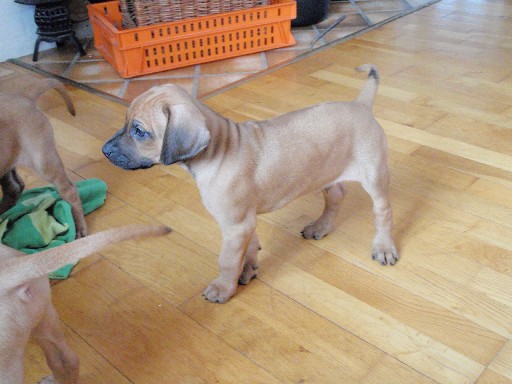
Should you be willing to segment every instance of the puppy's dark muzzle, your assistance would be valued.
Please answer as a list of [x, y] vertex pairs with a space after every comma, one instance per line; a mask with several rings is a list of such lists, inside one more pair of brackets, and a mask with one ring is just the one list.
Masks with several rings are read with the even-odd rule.
[[126, 170], [132, 170], [149, 168], [154, 165], [152, 161], [146, 158], [138, 156], [123, 147], [120, 143], [122, 136], [122, 130], [103, 145], [102, 150], [103, 154], [108, 158], [110, 162], [119, 167]]
[[119, 139], [122, 134], [122, 130], [120, 130], [108, 141], [103, 145], [102, 150], [103, 154], [108, 158], [110, 162], [119, 167], [123, 169], [133, 169], [133, 166], [129, 166], [131, 162], [128, 156], [127, 156], [120, 150], [119, 145]]

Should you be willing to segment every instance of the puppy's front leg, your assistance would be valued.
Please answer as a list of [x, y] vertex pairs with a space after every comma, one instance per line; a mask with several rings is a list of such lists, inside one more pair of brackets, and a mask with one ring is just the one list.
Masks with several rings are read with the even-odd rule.
[[76, 229], [76, 239], [87, 236], [88, 232], [81, 201], [75, 184], [68, 178], [62, 162], [55, 149], [54, 151], [49, 151], [43, 156], [34, 156], [33, 166], [42, 177], [53, 184], [62, 198], [68, 202], [71, 206], [72, 214]]
[[76, 239], [81, 238], [87, 236], [88, 232], [81, 201], [75, 184], [70, 181], [64, 173], [52, 181], [56, 187], [61, 197], [68, 202], [71, 206], [71, 211], [76, 228]]
[[235, 225], [221, 225], [221, 229], [223, 237], [222, 247], [218, 262], [220, 270], [220, 275], [206, 289], [203, 294], [208, 301], [216, 303], [224, 303], [228, 301], [230, 297], [234, 295], [236, 291], [238, 281], [244, 265], [244, 255], [255, 233], [255, 217], [251, 217]]

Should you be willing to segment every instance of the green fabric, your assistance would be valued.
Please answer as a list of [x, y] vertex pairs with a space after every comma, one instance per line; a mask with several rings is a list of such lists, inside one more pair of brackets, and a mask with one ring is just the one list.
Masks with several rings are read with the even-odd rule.
[[[61, 198], [53, 185], [24, 191], [16, 205], [0, 216], [0, 239], [3, 244], [29, 254], [35, 253], [73, 241], [76, 236], [76, 230], [69, 203]], [[87, 179], [76, 183], [84, 214], [88, 214], [103, 205], [106, 198], [107, 186], [101, 179]], [[50, 274], [51, 279], [67, 279], [74, 265], [70, 264]]]

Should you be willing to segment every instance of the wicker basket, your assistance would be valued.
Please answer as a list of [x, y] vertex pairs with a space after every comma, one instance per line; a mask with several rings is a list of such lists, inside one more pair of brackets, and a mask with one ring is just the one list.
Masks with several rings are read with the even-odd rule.
[[265, 6], [270, 4], [270, 0], [120, 0], [120, 5], [123, 18], [122, 23], [123, 28], [131, 28], [161, 23], [177, 21], [185, 19], [222, 13], [251, 8], [259, 6]]

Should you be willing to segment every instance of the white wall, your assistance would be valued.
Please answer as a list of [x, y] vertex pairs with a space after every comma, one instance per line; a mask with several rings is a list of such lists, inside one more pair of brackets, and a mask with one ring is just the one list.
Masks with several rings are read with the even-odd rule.
[[[6, 61], [7, 59], [19, 57], [32, 54], [34, 49], [35, 42], [37, 38], [37, 27], [34, 21], [34, 12], [35, 6], [19, 4], [14, 2], [14, 0], [0, 0], [0, 62]], [[41, 51], [55, 46], [55, 44], [42, 42], [39, 49]]]

